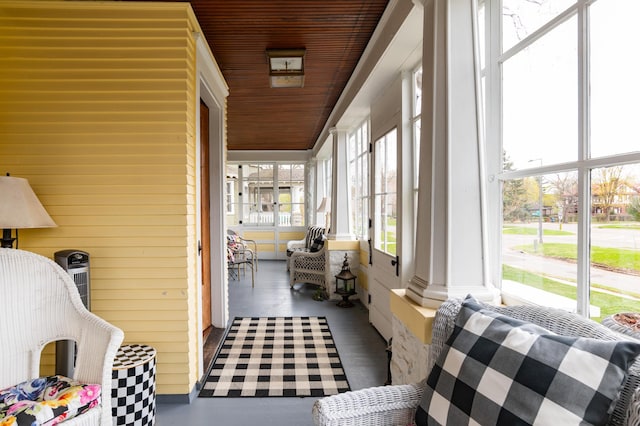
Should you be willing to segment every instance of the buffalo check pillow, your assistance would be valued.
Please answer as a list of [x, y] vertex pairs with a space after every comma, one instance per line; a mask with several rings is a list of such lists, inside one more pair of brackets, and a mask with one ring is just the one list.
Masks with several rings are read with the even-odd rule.
[[551, 425], [606, 424], [613, 409], [629, 367], [640, 352], [640, 344], [628, 341], [610, 341], [560, 336], [538, 326], [487, 310], [469, 296], [463, 303], [455, 322], [455, 327], [427, 380], [427, 387], [416, 414], [416, 425]]

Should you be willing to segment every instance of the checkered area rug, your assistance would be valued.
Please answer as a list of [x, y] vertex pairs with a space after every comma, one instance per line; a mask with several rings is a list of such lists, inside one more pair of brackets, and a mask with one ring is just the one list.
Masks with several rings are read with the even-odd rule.
[[235, 318], [217, 354], [208, 376], [200, 393], [200, 397], [302, 397], [306, 396], [319, 397], [349, 391], [349, 385], [327, 322], [325, 317], [248, 317]]

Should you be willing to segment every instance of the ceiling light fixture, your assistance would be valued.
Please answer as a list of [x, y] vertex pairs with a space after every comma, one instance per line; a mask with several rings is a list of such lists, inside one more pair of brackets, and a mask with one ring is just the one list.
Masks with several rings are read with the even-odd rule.
[[267, 49], [266, 54], [268, 59], [269, 65], [270, 84], [272, 88], [295, 87], [304, 87], [304, 59], [306, 51], [303, 47], [298, 49]]

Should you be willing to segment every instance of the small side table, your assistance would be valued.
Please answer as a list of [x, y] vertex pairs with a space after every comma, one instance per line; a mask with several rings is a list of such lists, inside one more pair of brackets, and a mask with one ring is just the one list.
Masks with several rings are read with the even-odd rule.
[[620, 333], [631, 336], [636, 339], [640, 339], [640, 313], [619, 313], [603, 318], [602, 324], [611, 329]]
[[131, 426], [153, 426], [155, 422], [156, 402], [156, 383], [155, 379], [156, 367], [156, 350], [150, 346], [137, 344], [121, 345], [116, 355], [112, 372], [112, 414], [114, 426], [124, 425]]

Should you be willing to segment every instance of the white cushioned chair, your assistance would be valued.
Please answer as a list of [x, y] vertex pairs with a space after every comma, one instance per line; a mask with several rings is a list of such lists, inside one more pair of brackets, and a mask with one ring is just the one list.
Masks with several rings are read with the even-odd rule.
[[34, 380], [40, 376], [41, 350], [50, 342], [61, 340], [71, 340], [76, 342], [77, 353], [73, 381], [78, 383], [81, 389], [83, 385], [101, 385], [101, 403], [96, 399], [85, 412], [64, 421], [65, 425], [112, 425], [111, 400], [111, 377], [114, 358], [123, 338], [123, 332], [87, 310], [82, 302], [76, 286], [69, 274], [53, 261], [37, 254], [17, 249], [0, 248], [0, 289], [3, 317], [0, 335], [3, 346], [0, 352], [0, 389], [6, 389], [30, 380], [29, 386], [43, 381]]
[[[364, 425], [405, 426], [413, 424], [416, 412], [426, 387], [426, 379], [419, 383], [405, 385], [383, 386], [348, 392], [323, 398], [315, 402], [312, 412], [315, 425]], [[629, 337], [621, 335], [593, 321], [568, 312], [550, 308], [526, 306], [497, 307], [485, 305], [486, 309], [514, 318], [535, 324], [561, 336], [586, 337], [610, 341], [630, 340]], [[607, 425], [616, 425], [635, 426], [640, 425], [640, 360], [636, 359], [629, 369], [629, 373], [625, 380], [618, 400]], [[437, 311], [434, 321], [432, 343], [430, 351], [428, 372], [430, 371], [453, 331], [456, 317], [461, 308], [461, 300], [452, 299], [443, 303]]]

